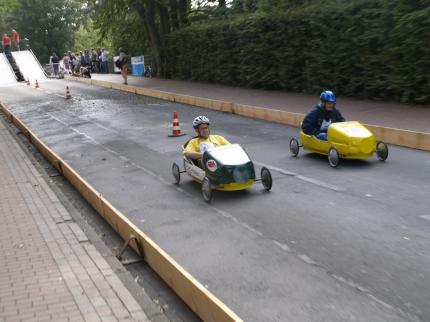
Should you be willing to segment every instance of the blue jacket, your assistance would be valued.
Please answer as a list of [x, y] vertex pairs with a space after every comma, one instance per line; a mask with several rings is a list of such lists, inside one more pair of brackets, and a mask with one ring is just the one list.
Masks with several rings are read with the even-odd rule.
[[339, 122], [344, 122], [345, 120], [341, 114], [339, 110], [337, 110], [334, 106], [331, 112], [325, 110], [324, 106], [321, 102], [315, 106], [315, 108], [308, 113], [305, 117], [302, 123], [302, 129], [305, 134], [312, 135], [316, 136], [323, 131], [320, 131], [323, 120], [326, 119], [327, 121], [330, 119], [332, 123]]

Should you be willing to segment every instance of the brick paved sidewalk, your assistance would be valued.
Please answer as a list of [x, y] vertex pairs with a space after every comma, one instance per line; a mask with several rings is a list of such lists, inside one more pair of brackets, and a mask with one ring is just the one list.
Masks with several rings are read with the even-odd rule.
[[16, 141], [0, 120], [0, 322], [31, 321], [149, 321], [141, 307], [98, 251], [90, 242], [84, 233], [75, 222]]

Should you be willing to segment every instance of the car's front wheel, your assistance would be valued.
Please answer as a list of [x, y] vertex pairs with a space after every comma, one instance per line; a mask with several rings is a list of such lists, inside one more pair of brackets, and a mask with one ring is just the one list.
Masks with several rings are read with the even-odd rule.
[[206, 177], [205, 177], [202, 182], [201, 186], [201, 190], [203, 198], [206, 202], [210, 203], [212, 199], [213, 196], [212, 189], [209, 179]]
[[261, 172], [261, 180], [264, 188], [268, 191], [270, 191], [272, 187], [272, 177], [270, 171], [266, 167], [262, 167]]
[[388, 153], [388, 148], [387, 144], [381, 141], [378, 141], [376, 145], [376, 153], [378, 160], [382, 161], [386, 161], [389, 151]]
[[292, 156], [296, 157], [298, 155], [299, 151], [299, 143], [297, 139], [295, 138], [291, 138], [289, 145], [290, 148], [290, 152]]
[[340, 158], [339, 154], [336, 148], [332, 147], [333, 148], [330, 148], [328, 155], [328, 159], [330, 166], [334, 168], [338, 166]]
[[177, 163], [173, 163], [172, 168], [172, 172], [173, 176], [175, 179], [175, 183], [178, 184], [180, 183], [180, 171], [179, 167]]

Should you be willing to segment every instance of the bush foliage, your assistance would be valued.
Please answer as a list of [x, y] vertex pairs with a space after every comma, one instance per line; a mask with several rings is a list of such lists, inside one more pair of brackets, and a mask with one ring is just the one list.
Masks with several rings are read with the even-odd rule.
[[229, 85], [314, 93], [329, 88], [342, 95], [364, 98], [375, 98], [417, 103], [430, 103], [430, 1], [411, 0], [391, 1], [379, 0], [339, 1], [316, 1], [282, 10], [256, 10], [232, 14], [194, 23], [166, 35], [165, 45], [166, 55], [166, 74], [172, 78], [221, 83]]

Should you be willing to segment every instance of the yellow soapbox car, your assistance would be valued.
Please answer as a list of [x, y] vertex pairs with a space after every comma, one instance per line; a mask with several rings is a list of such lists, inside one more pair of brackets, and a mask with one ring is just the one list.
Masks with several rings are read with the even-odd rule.
[[293, 156], [297, 156], [299, 152], [300, 146], [309, 151], [329, 156], [328, 160], [331, 167], [336, 167], [339, 163], [340, 159], [363, 159], [371, 157], [375, 152], [377, 157], [381, 161], [385, 161], [388, 156], [388, 147], [383, 141], [376, 141], [375, 137], [367, 128], [357, 121], [349, 121], [345, 122], [332, 123], [328, 128], [328, 141], [321, 140], [312, 135], [308, 135], [301, 131], [300, 136], [301, 145], [297, 139], [293, 137], [290, 141], [290, 151]]

